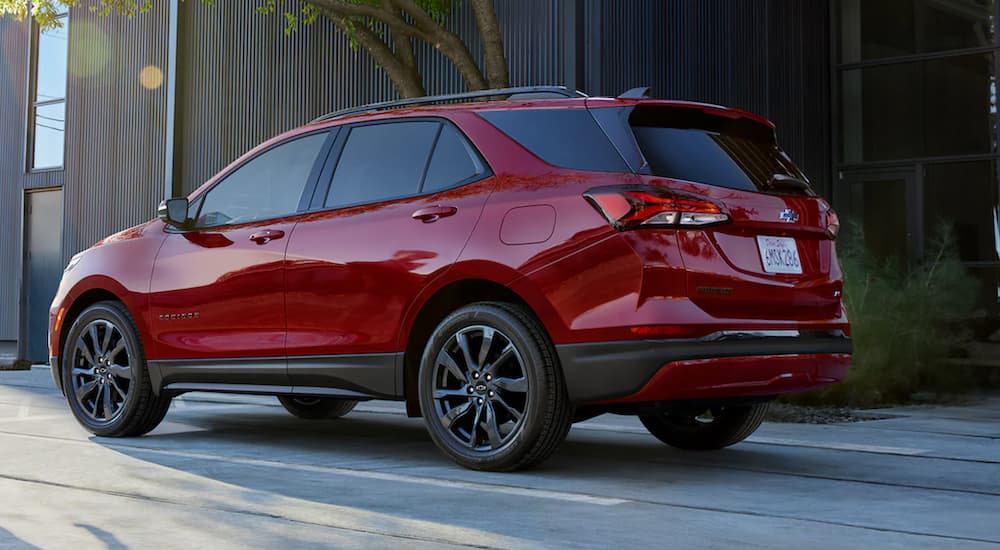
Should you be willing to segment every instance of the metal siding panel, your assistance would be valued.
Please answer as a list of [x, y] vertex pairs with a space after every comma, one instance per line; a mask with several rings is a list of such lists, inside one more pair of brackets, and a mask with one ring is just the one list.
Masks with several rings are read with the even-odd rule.
[[19, 286], [21, 263], [21, 242], [22, 200], [25, 160], [23, 156], [26, 132], [25, 128], [27, 63], [29, 41], [28, 24], [8, 18], [0, 18], [0, 99], [0, 157], [0, 215], [7, 238], [0, 239], [0, 340], [11, 340], [16, 338], [18, 333]]
[[[328, 19], [323, 19], [290, 35], [283, 34], [284, 18], [259, 15], [251, 4], [242, 2], [218, 2], [214, 8], [190, 1], [181, 4], [180, 20], [177, 129], [175, 168], [180, 189], [187, 194], [256, 144], [329, 111], [397, 97], [390, 81], [364, 50], [354, 50]], [[558, 84], [562, 79], [560, 1], [511, 0], [497, 3], [498, 15], [505, 37], [513, 85]], [[462, 91], [466, 86], [455, 69], [434, 48], [418, 42], [416, 52], [428, 93], [435, 94]], [[449, 20], [449, 27], [468, 40], [472, 54], [480, 59], [482, 52], [472, 12], [459, 4]], [[296, 10], [300, 4], [291, 0], [282, 9]]]
[[140, 74], [147, 65], [164, 72], [167, 64], [167, 37], [168, 4], [160, 1], [144, 15], [131, 19], [120, 17], [99, 17], [84, 7], [71, 9], [69, 71], [67, 98], [67, 122], [66, 175], [64, 188], [63, 261], [105, 236], [149, 220], [161, 199], [165, 130], [164, 119], [166, 91], [163, 85], [148, 89], [140, 83]]
[[[581, 78], [590, 94], [615, 95], [632, 86], [650, 85], [658, 96], [707, 101], [743, 108], [768, 116], [777, 123], [782, 142], [823, 191], [829, 186], [829, 59], [828, 0], [624, 0], [583, 0], [586, 74]], [[396, 97], [390, 81], [363, 50], [354, 50], [326, 19], [286, 37], [283, 18], [258, 15], [250, 3], [225, 1], [211, 8], [195, 2], [181, 3], [175, 176], [180, 189], [189, 192], [255, 144], [330, 110]], [[167, 2], [161, 2], [149, 13], [131, 20], [117, 17], [98, 18], [84, 9], [73, 9], [70, 40], [87, 46], [71, 49], [67, 113], [67, 132], [63, 259], [106, 235], [149, 219], [162, 194], [165, 89], [147, 90], [139, 85], [138, 72], [145, 66], [167, 67]], [[4, 19], [0, 21], [0, 72], [12, 75], [0, 84], [3, 96], [16, 98], [0, 104], [0, 214], [20, 227], [20, 189], [63, 185], [64, 172], [23, 175], [27, 24]], [[513, 85], [560, 84], [567, 73], [564, 56], [566, 3], [558, 0], [509, 0], [497, 3]], [[0, 243], [0, 339], [16, 336], [17, 283], [20, 263], [19, 238]], [[461, 78], [435, 49], [419, 43], [417, 53], [429, 94], [464, 90]], [[474, 57], [482, 56], [472, 12], [459, 4], [448, 25], [468, 40]]]
[[830, 109], [828, 0], [625, 0], [621, 1], [587, 0], [588, 62], [590, 93], [613, 96], [631, 87], [649, 85], [657, 97], [708, 102], [740, 108], [766, 116], [776, 123], [780, 142], [809, 175], [820, 192], [829, 193], [831, 172], [830, 143]]

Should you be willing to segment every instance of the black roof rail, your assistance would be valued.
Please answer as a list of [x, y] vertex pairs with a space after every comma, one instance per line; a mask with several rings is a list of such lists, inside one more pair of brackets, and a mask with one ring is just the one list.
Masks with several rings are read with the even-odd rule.
[[516, 87], [476, 91], [464, 93], [422, 97], [374, 103], [358, 107], [341, 110], [329, 113], [313, 120], [312, 123], [320, 122], [355, 114], [385, 110], [408, 106], [423, 105], [498, 96], [509, 96], [505, 99], [511, 99], [518, 95], [520, 99], [564, 98], [586, 98], [587, 94], [562, 86], [534, 86], [530, 87]]

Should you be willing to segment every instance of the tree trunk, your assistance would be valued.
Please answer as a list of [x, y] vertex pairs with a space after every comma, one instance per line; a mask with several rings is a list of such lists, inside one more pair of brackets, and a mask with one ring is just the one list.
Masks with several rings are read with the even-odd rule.
[[505, 88], [510, 86], [508, 67], [503, 42], [503, 37], [496, 14], [493, 0], [470, 0], [481, 38], [484, 49], [484, 57], [487, 80], [490, 88]]
[[340, 18], [335, 14], [326, 14], [346, 35], [352, 33], [359, 45], [365, 49], [379, 66], [385, 71], [394, 84], [398, 93], [405, 98], [414, 98], [426, 95], [422, 81], [415, 65], [411, 67], [398, 58], [391, 48], [373, 31], [366, 27], [358, 26], [351, 28]]
[[[509, 77], [502, 36], [492, 0], [471, 0], [485, 52], [486, 77], [464, 41], [433, 17], [415, 0], [385, 0], [372, 4], [348, 0], [304, 0], [315, 6], [343, 32], [357, 41], [386, 72], [395, 85], [399, 94], [408, 98], [426, 95], [422, 77], [417, 66], [413, 48], [413, 40], [418, 39], [430, 44], [450, 61], [462, 77], [470, 91], [509, 87]], [[374, 31], [369, 25], [371, 21], [384, 24], [390, 37]]]

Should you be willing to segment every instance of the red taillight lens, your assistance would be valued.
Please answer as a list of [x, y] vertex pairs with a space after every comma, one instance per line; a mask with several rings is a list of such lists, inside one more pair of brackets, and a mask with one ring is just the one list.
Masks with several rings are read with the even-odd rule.
[[617, 230], [624, 230], [648, 227], [698, 227], [728, 222], [730, 217], [719, 205], [703, 197], [651, 186], [634, 185], [593, 188], [583, 195]]
[[826, 218], [826, 234], [832, 239], [836, 239], [840, 230], [840, 222], [838, 216], [834, 210], [831, 209], [827, 211]]

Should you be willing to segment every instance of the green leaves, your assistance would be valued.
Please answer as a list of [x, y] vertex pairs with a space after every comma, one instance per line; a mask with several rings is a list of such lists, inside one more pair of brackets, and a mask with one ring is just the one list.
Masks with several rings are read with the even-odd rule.
[[[389, 75], [400, 94], [406, 97], [417, 97], [427, 94], [416, 60], [415, 47], [418, 42], [429, 44], [455, 67], [469, 89], [502, 88], [510, 85], [502, 37], [492, 0], [472, 0], [471, 4], [483, 45], [485, 61], [479, 61], [463, 38], [447, 27], [446, 21], [462, 0], [299, 0], [295, 4], [282, 0], [255, 0], [253, 9], [264, 16], [279, 16], [284, 22], [284, 32], [289, 35], [305, 25], [314, 24], [320, 16], [327, 18], [349, 39], [352, 48], [367, 50], [375, 64]], [[9, 15], [22, 19], [31, 16], [43, 30], [61, 24], [57, 17], [71, 8], [83, 7], [101, 16], [114, 14], [130, 17], [152, 10], [156, 0], [0, 0], [0, 16]], [[214, 6], [216, 0], [200, 0], [203, 5]], [[486, 65], [489, 75], [482, 70], [481, 63]]]
[[[152, 0], [33, 0], [0, 0], [0, 16], [10, 15], [18, 19], [24, 19], [30, 14], [31, 18], [39, 25], [42, 30], [61, 26], [61, 22], [56, 18], [61, 14], [66, 13], [69, 9], [84, 6], [91, 12], [101, 16], [116, 15], [131, 17], [148, 12], [153, 6]], [[214, 7], [214, 0], [201, 0], [203, 4]]]

